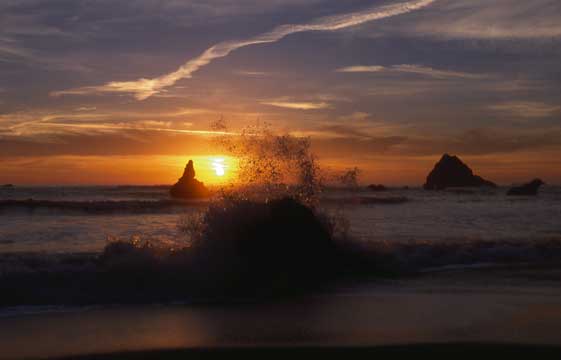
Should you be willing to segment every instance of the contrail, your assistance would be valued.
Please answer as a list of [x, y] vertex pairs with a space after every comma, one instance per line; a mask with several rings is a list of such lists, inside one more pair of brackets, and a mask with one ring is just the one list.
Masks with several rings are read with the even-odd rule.
[[86, 94], [100, 92], [133, 93], [137, 100], [144, 100], [166, 88], [172, 86], [179, 80], [192, 77], [193, 73], [217, 59], [225, 57], [235, 50], [252, 45], [276, 42], [292, 34], [310, 31], [334, 31], [382, 19], [404, 14], [421, 9], [430, 5], [437, 0], [417, 0], [374, 8], [358, 12], [321, 18], [306, 24], [291, 24], [278, 26], [271, 31], [245, 40], [227, 41], [216, 44], [205, 51], [199, 56], [188, 61], [175, 71], [152, 79], [141, 78], [135, 81], [111, 82], [101, 86], [94, 86], [55, 92], [51, 94], [55, 96], [67, 94]]

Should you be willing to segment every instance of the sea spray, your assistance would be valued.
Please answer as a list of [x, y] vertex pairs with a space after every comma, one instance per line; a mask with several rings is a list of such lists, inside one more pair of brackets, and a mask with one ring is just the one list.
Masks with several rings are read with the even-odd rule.
[[[223, 191], [224, 197], [250, 199], [262, 201], [285, 197], [291, 197], [311, 206], [317, 202], [322, 189], [322, 176], [317, 158], [311, 151], [311, 140], [307, 137], [298, 137], [287, 134], [275, 134], [267, 124], [258, 123], [242, 130], [237, 136], [227, 135], [219, 135], [214, 138], [215, 145], [224, 152], [237, 159], [238, 164], [236, 172], [236, 186]], [[229, 133], [226, 124], [222, 119], [211, 124], [211, 128], [218, 133]]]

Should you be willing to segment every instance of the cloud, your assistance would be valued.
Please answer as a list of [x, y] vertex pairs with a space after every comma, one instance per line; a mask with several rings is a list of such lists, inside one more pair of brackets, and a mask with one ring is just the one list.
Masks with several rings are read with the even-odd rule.
[[394, 65], [390, 67], [379, 66], [375, 65], [371, 66], [354, 66], [344, 67], [336, 70], [337, 72], [348, 73], [376, 73], [387, 72], [406, 73], [420, 75], [440, 79], [448, 79], [452, 78], [465, 79], [481, 79], [487, 77], [486, 75], [469, 73], [456, 71], [444, 70], [412, 64], [403, 64], [399, 65]]
[[430, 67], [425, 67], [417, 65], [409, 65], [406, 64], [402, 65], [397, 65], [392, 67], [393, 70], [406, 73], [410, 73], [414, 74], [423, 75], [435, 78], [450, 78], [473, 79], [479, 79], [485, 77], [484, 75], [475, 74], [463, 72], [444, 70], [435, 69]]
[[31, 140], [50, 141], [68, 133], [106, 133], [125, 132], [131, 130], [137, 130], [183, 134], [209, 135], [214, 133], [203, 129], [199, 130], [191, 128], [191, 123], [185, 121], [185, 117], [209, 114], [211, 110], [201, 109], [186, 109], [180, 108], [174, 111], [162, 112], [107, 111], [99, 111], [95, 108], [78, 108], [73, 111], [64, 112], [42, 111], [23, 111], [14, 113], [0, 114], [0, 138], [18, 138]]
[[385, 71], [387, 68], [383, 66], [379, 66], [375, 65], [371, 66], [362, 66], [358, 65], [360, 66], [352, 66], [340, 68], [336, 70], [337, 72], [348, 73], [372, 73]]
[[15, 62], [20, 61], [23, 59], [30, 59], [33, 57], [30, 51], [26, 50], [27, 49], [22, 48], [15, 43], [6, 39], [0, 39], [0, 62]]
[[501, 112], [512, 116], [526, 118], [542, 118], [552, 116], [561, 113], [561, 106], [548, 104], [539, 102], [517, 101], [512, 101], [489, 106], [490, 110]]
[[167, 132], [181, 134], [208, 135], [235, 135], [235, 133], [230, 132], [206, 130], [191, 130], [185, 129], [169, 128], [170, 124], [156, 121], [145, 121], [143, 122], [138, 122], [134, 124], [112, 124], [102, 123], [98, 124], [88, 123], [83, 124], [69, 123], [39, 123], [40, 126], [57, 128], [55, 127], [64, 128], [68, 128], [76, 130], [96, 130], [102, 132], [106, 131], [110, 132], [126, 130], [137, 130], [157, 132]]
[[348, 127], [344, 125], [331, 126], [320, 131], [337, 131], [341, 136], [333, 137], [310, 134], [312, 138], [312, 145], [317, 149], [319, 156], [337, 157], [344, 158], [360, 156], [375, 156], [379, 155], [392, 156], [411, 156], [416, 157], [437, 156], [447, 152], [463, 155], [480, 156], [500, 154], [509, 154], [536, 151], [557, 150], [561, 149], [561, 128], [547, 128], [531, 131], [510, 130], [487, 128], [472, 129], [447, 136], [436, 135], [406, 134], [387, 133], [389, 134], [364, 133], [353, 127]]
[[92, 107], [80, 107], [75, 109], [75, 111], [82, 112], [88, 112], [95, 111], [98, 109], [94, 106]]
[[399, 23], [388, 25], [385, 29], [395, 32], [419, 36], [431, 36], [455, 39], [531, 39], [561, 37], [561, 23], [559, 19], [561, 15], [561, 3], [557, 0], [452, 0], [440, 0], [431, 10], [406, 23]]
[[279, 101], [272, 101], [268, 102], [261, 102], [261, 104], [266, 105], [277, 107], [290, 109], [305, 110], [316, 110], [328, 108], [331, 106], [327, 103], [323, 102], [301, 102]]
[[240, 70], [239, 71], [235, 71], [234, 73], [241, 76], [256, 77], [263, 77], [268, 76], [271, 74], [267, 72], [258, 71], [254, 71]]
[[133, 81], [113, 81], [101, 86], [94, 86], [55, 92], [51, 93], [56, 96], [71, 94], [108, 93], [128, 93], [133, 94], [137, 100], [144, 100], [175, 84], [179, 80], [192, 77], [193, 73], [217, 59], [225, 57], [235, 50], [248, 46], [276, 42], [291, 34], [312, 31], [334, 31], [343, 29], [373, 21], [404, 14], [424, 8], [431, 4], [436, 0], [416, 0], [397, 4], [373, 8], [364, 11], [322, 18], [306, 24], [296, 25], [292, 24], [279, 26], [271, 31], [248, 39], [235, 41], [227, 41], [216, 44], [205, 51], [199, 56], [188, 61], [175, 71], [161, 76], [149, 79], [143, 78]]

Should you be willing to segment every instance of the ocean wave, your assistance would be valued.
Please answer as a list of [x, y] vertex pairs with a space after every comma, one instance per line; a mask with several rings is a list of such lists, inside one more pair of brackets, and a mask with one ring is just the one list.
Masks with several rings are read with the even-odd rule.
[[[511, 240], [471, 240], [467, 239], [450, 242], [437, 241], [433, 243], [424, 241], [420, 242], [411, 241], [407, 242], [380, 242], [344, 244], [345, 250], [349, 250], [359, 255], [361, 259], [382, 264], [387, 268], [391, 267], [398, 272], [405, 274], [436, 269], [468, 268], [491, 264], [500, 264], [561, 263], [561, 237], [529, 241]], [[0, 254], [0, 276], [5, 276], [11, 274], [21, 274], [96, 271], [101, 253], [8, 253]], [[152, 243], [151, 249], [142, 249], [155, 256], [160, 256], [163, 249], [166, 245]]]
[[96, 306], [82, 306], [78, 307], [59, 305], [37, 305], [35, 306], [20, 306], [8, 307], [0, 309], [0, 318], [6, 318], [23, 316], [32, 315], [47, 314], [60, 313], [71, 313], [84, 312], [100, 308]]
[[361, 196], [349, 196], [345, 197], [326, 197], [320, 200], [322, 204], [336, 204], [359, 205], [392, 205], [403, 204], [409, 202], [410, 200], [409, 198], [401, 196], [385, 197]]
[[561, 238], [544, 238], [528, 241], [505, 239], [490, 240], [468, 239], [457, 239], [453, 241], [439, 241], [435, 242], [417, 241], [391, 243], [385, 242], [372, 245], [374, 252], [383, 253], [394, 259], [399, 269], [413, 271], [426, 271], [430, 269], [440, 269], [467, 268], [484, 264], [507, 264], [511, 265], [522, 264], [546, 264], [561, 263]]
[[[561, 238], [545, 238], [526, 242], [517, 240], [473, 240], [455, 241], [451, 243], [441, 242], [430, 243], [426, 242], [380, 242], [365, 244], [354, 244], [350, 245], [354, 252], [362, 253], [362, 259], [368, 259], [374, 262], [382, 263], [386, 266], [391, 263], [395, 266], [395, 270], [407, 273], [435, 268], [443, 269], [448, 268], [479, 266], [483, 264], [496, 264], [561, 263]], [[0, 255], [0, 276], [18, 273], [43, 273], [95, 271], [101, 253], [7, 253]], [[154, 257], [162, 250], [162, 246], [153, 246]], [[177, 244], [168, 244], [172, 246]]]
[[201, 200], [159, 200], [155, 201], [133, 200], [109, 201], [111, 200], [93, 201], [63, 201], [37, 200], [30, 199], [26, 200], [0, 200], [0, 213], [19, 211], [35, 213], [43, 211], [50, 213], [76, 213], [99, 214], [126, 213], [154, 213], [179, 211], [188, 207], [206, 206], [208, 202]]
[[[0, 255], [0, 292], [4, 294], [0, 302], [0, 307], [49, 304], [81, 305], [117, 303], [151, 303], [163, 301], [205, 301], [216, 296], [219, 291], [228, 292], [228, 282], [215, 281], [222, 275], [212, 266], [200, 267], [188, 252], [176, 252], [157, 246], [140, 247], [138, 251], [119, 246], [110, 255], [97, 253], [79, 254], [17, 253]], [[561, 268], [561, 239], [544, 239], [537, 241], [525, 242], [504, 240], [490, 241], [467, 240], [462, 242], [446, 243], [409, 242], [405, 243], [345, 244], [339, 248], [342, 253], [336, 268], [345, 269], [345, 276], [354, 279], [367, 278], [371, 280], [376, 277], [407, 278], [413, 275], [431, 272], [454, 272], [506, 267], [510, 269], [525, 269], [531, 266]], [[286, 266], [291, 266], [288, 258]]]
[[[164, 200], [106, 200], [78, 201], [44, 200], [26, 199], [28, 200], [12, 199], [0, 200], [0, 214], [15, 212], [59, 214], [74, 213], [97, 214], [129, 213], [134, 214], [180, 212], [186, 208], [191, 207], [203, 207], [208, 205], [209, 200], [174, 200], [170, 199]], [[405, 197], [342, 197], [340, 198], [326, 198], [321, 200], [321, 203], [326, 205], [333, 204], [366, 205], [382, 205], [403, 204], [410, 200]]]

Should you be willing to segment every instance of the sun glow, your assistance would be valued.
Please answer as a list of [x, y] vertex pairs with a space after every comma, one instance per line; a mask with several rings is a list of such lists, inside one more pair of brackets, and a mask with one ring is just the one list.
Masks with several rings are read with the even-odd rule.
[[207, 186], [221, 186], [235, 182], [238, 170], [238, 160], [232, 156], [219, 154], [178, 156], [165, 156], [159, 157], [161, 163], [168, 166], [167, 174], [169, 173], [165, 181], [166, 183], [176, 181], [182, 174], [185, 167], [189, 160], [193, 160], [196, 180], [203, 182]]
[[221, 177], [225, 175], [225, 169], [226, 167], [224, 163], [224, 159], [222, 158], [217, 158], [213, 160], [212, 165], [213, 168], [215, 172], [216, 176]]

